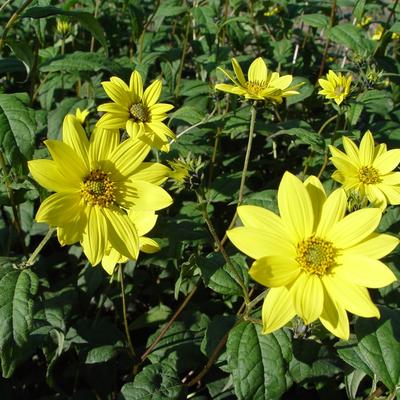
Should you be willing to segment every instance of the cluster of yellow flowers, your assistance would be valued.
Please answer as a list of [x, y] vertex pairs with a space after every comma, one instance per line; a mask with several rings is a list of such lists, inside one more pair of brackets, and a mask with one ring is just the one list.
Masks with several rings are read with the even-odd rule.
[[[365, 317], [379, 317], [379, 310], [373, 303], [366, 288], [380, 288], [397, 280], [391, 270], [379, 260], [394, 249], [399, 241], [393, 236], [375, 233], [387, 204], [400, 204], [400, 172], [393, 172], [400, 161], [400, 149], [388, 151], [385, 144], [375, 145], [371, 132], [367, 131], [358, 148], [352, 140], [343, 137], [344, 152], [330, 145], [331, 160], [337, 169], [331, 177], [343, 186], [327, 196], [319, 179], [311, 175], [305, 182], [288, 172], [283, 175], [278, 192], [279, 215], [258, 206], [239, 206], [237, 211], [243, 226], [233, 228], [226, 233], [237, 248], [254, 260], [249, 272], [254, 280], [270, 288], [262, 308], [263, 332], [268, 333], [280, 328], [297, 314], [308, 324], [318, 319], [334, 335], [346, 339], [350, 336], [347, 311]], [[133, 71], [128, 85], [117, 76], [101, 84], [113, 102], [100, 105], [97, 110], [104, 112], [88, 140], [83, 126], [87, 113], [78, 109], [76, 115], [67, 115], [64, 120], [62, 141], [47, 140], [45, 144], [53, 160], [34, 160], [29, 162], [30, 173], [37, 182], [54, 193], [42, 202], [35, 220], [57, 227], [58, 239], [62, 245], [80, 242], [90, 263], [96, 265], [100, 263], [110, 275], [118, 263], [137, 258], [140, 251], [151, 253], [160, 249], [155, 241], [145, 236], [155, 225], [157, 218], [155, 211], [168, 207], [173, 199], [160, 185], [170, 176], [176, 175], [183, 181], [188, 177], [182, 163], [172, 163], [173, 171], [160, 163], [144, 161], [152, 146], [165, 151], [169, 150], [168, 138], [175, 138], [174, 134], [163, 122], [173, 105], [158, 103], [162, 86], [161, 80], [155, 80], [145, 91], [140, 73]], [[234, 84], [217, 84], [216, 89], [242, 96], [247, 100], [281, 103], [285, 97], [296, 95], [300, 85], [292, 85], [293, 76], [269, 71], [262, 58], [257, 58], [249, 67], [247, 80], [236, 58], [231, 60], [235, 75], [220, 69]], [[330, 70], [326, 80], [320, 78], [321, 94], [340, 105], [350, 92], [351, 76], [345, 77]], [[347, 193], [356, 192], [370, 201], [373, 207], [360, 209], [347, 215]], [[120, 129], [125, 129], [130, 137], [121, 142]]]

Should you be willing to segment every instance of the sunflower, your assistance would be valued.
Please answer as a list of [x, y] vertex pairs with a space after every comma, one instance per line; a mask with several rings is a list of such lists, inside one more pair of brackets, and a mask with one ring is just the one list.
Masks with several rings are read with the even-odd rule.
[[230, 73], [219, 67], [218, 69], [222, 71], [234, 84], [216, 84], [215, 89], [243, 96], [247, 99], [260, 100], [260, 101], [267, 100], [278, 103], [282, 103], [284, 97], [300, 94], [296, 91], [301, 85], [290, 86], [293, 79], [292, 75], [287, 75], [281, 76], [276, 72], [269, 72], [263, 59], [259, 57], [251, 63], [248, 72], [248, 80], [246, 81], [242, 70], [239, 64], [234, 57], [231, 61], [237, 79]]
[[114, 76], [110, 78], [110, 81], [102, 82], [104, 90], [114, 103], [106, 103], [99, 106], [98, 110], [106, 113], [100, 119], [97, 124], [98, 127], [108, 129], [116, 129], [125, 128], [130, 137], [140, 139], [149, 145], [165, 151], [169, 151], [169, 147], [168, 138], [175, 138], [174, 134], [163, 122], [167, 117], [166, 112], [170, 111], [174, 106], [164, 103], [157, 103], [161, 93], [162, 85], [162, 80], [155, 80], [144, 92], [142, 78], [139, 72], [134, 71], [131, 75], [129, 87], [126, 83], [119, 78]]
[[127, 210], [132, 208], [137, 211], [155, 211], [169, 206], [173, 201], [168, 193], [158, 186], [168, 175], [170, 169], [160, 164], [143, 162], [150, 150], [148, 144], [136, 139], [129, 139], [121, 143], [118, 131], [105, 132], [101, 129], [95, 129], [89, 140], [75, 115], [67, 115], [63, 124], [63, 141], [48, 140], [44, 142], [54, 160], [33, 160], [28, 163], [29, 169], [34, 179], [42, 186], [51, 191], [56, 192], [43, 201], [36, 215], [36, 222], [44, 222], [56, 227], [59, 241], [62, 245], [80, 242], [87, 257], [91, 264], [96, 265], [101, 261], [109, 244], [127, 258], [136, 259], [139, 251], [139, 236], [136, 226], [128, 216]]
[[[160, 250], [160, 248], [157, 242], [145, 236], [155, 225], [158, 217], [153, 211], [144, 211], [138, 212], [133, 209], [128, 212], [128, 217], [133, 223], [137, 230], [139, 241], [139, 247], [140, 251], [150, 254], [154, 253]], [[116, 264], [125, 262], [129, 259], [118, 252], [110, 243], [102, 260], [102, 266], [110, 275], [114, 272]]]
[[318, 93], [318, 94], [324, 95], [326, 99], [333, 99], [337, 105], [340, 105], [349, 94], [350, 92], [350, 87], [352, 79], [352, 75], [344, 76], [339, 72], [338, 76], [334, 71], [330, 70], [326, 77], [328, 79], [319, 79], [318, 82], [322, 89]]
[[361, 198], [365, 196], [375, 207], [379, 207], [383, 211], [386, 207], [388, 203], [395, 205], [400, 204], [400, 172], [392, 172], [400, 162], [400, 149], [393, 149], [388, 151], [385, 144], [375, 145], [372, 133], [368, 130], [363, 136], [359, 149], [352, 140], [346, 137], [342, 137], [345, 153], [332, 146], [328, 146], [332, 155], [330, 159], [337, 169], [333, 174], [332, 178], [342, 184], [344, 189], [348, 192], [357, 192]]
[[255, 206], [238, 206], [238, 214], [244, 226], [228, 230], [228, 237], [237, 248], [255, 260], [249, 271], [251, 277], [262, 285], [270, 287], [262, 308], [263, 333], [269, 333], [278, 329], [287, 323], [297, 314], [308, 324], [318, 319], [333, 334], [344, 339], [349, 338], [349, 324], [346, 310], [363, 317], [379, 317], [379, 310], [371, 301], [367, 288], [379, 288], [396, 281], [394, 274], [379, 259], [391, 252], [398, 244], [398, 239], [389, 235], [373, 233], [381, 219], [380, 209], [368, 208], [360, 210], [345, 216], [346, 204], [345, 191], [340, 188], [327, 197], [319, 180], [315, 177], [309, 178], [304, 184], [295, 176], [286, 171], [279, 186], [278, 195], [279, 216], [268, 210]]

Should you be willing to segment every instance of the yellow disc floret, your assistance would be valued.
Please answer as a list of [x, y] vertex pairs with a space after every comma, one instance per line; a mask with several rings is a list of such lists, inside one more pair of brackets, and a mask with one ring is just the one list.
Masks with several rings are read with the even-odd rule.
[[365, 184], [374, 184], [379, 183], [383, 180], [380, 177], [379, 173], [374, 167], [370, 166], [364, 166], [360, 168], [358, 172], [359, 181]]
[[148, 122], [149, 120], [149, 113], [146, 107], [141, 103], [135, 103], [137, 104], [132, 104], [129, 111], [131, 116], [135, 121]]
[[309, 274], [314, 274], [321, 276], [329, 272], [329, 269], [335, 265], [336, 250], [331, 243], [322, 239], [313, 236], [299, 243], [297, 247], [297, 255], [296, 260], [299, 264], [301, 269]]
[[108, 173], [106, 173], [99, 169], [91, 171], [81, 184], [81, 193], [84, 200], [88, 203], [92, 205], [98, 205], [102, 207], [109, 207], [115, 200], [115, 192], [116, 188], [115, 183], [111, 181]]

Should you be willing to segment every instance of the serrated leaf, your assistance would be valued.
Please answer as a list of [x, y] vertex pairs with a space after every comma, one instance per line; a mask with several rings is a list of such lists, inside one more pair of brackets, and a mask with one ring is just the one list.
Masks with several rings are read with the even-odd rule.
[[352, 127], [356, 125], [360, 117], [364, 107], [363, 104], [356, 102], [352, 102], [349, 108], [346, 113], [347, 118], [349, 122]]
[[2, 148], [9, 164], [13, 166], [18, 172], [23, 173], [26, 168], [26, 160], [32, 158], [35, 135], [36, 122], [34, 110], [27, 107], [24, 101], [22, 101], [23, 97], [16, 94], [0, 94], [0, 145]]
[[136, 376], [134, 381], [126, 384], [122, 388], [120, 398], [120, 400], [163, 400], [167, 399], [172, 400], [182, 400], [186, 398], [186, 390], [184, 386], [181, 382], [175, 370], [166, 363], [158, 363], [146, 367]]
[[170, 114], [170, 120], [176, 119], [184, 121], [189, 123], [190, 124], [194, 124], [201, 121], [204, 117], [204, 115], [200, 114], [194, 107], [188, 106], [184, 106], [182, 107], [181, 107], [176, 111], [174, 113]]
[[103, 345], [105, 346], [96, 347], [89, 350], [86, 356], [85, 363], [88, 364], [102, 363], [106, 362], [110, 360], [116, 356], [118, 352], [118, 349], [113, 345]]
[[261, 327], [248, 322], [242, 322], [235, 327], [229, 334], [227, 345], [228, 365], [233, 377], [236, 395], [239, 400], [252, 400], [267, 399], [271, 400], [280, 399], [291, 385], [291, 380], [286, 375], [287, 364], [291, 356], [291, 340], [290, 335], [283, 329], [267, 335], [261, 335]]
[[386, 91], [372, 89], [374, 90], [369, 90], [362, 93], [357, 97], [357, 101], [363, 104], [370, 113], [375, 113], [379, 114], [383, 116], [387, 115], [389, 112], [393, 110], [394, 103], [392, 97], [390, 93]]
[[370, 53], [373, 51], [373, 45], [372, 41], [368, 39], [363, 31], [359, 28], [350, 23], [344, 23], [335, 26], [329, 29], [328, 34], [329, 37], [333, 42], [341, 44], [359, 54]]
[[329, 25], [328, 24], [329, 21], [327, 16], [322, 14], [318, 14], [314, 13], [316, 14], [305, 14], [298, 17], [298, 20], [310, 26], [318, 28], [324, 28]]

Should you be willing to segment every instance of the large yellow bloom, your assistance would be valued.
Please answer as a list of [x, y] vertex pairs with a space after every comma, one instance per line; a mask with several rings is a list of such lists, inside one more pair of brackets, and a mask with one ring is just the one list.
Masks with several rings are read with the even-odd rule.
[[[139, 239], [139, 247], [140, 251], [151, 254], [160, 250], [158, 243], [152, 239], [145, 236], [155, 225], [158, 217], [153, 211], [141, 211], [139, 212], [131, 209], [128, 214], [130, 219], [136, 227]], [[114, 249], [110, 243], [102, 260], [102, 266], [110, 275], [114, 272], [116, 264], [125, 262], [129, 259]]]
[[342, 184], [345, 190], [357, 192], [362, 197], [366, 196], [371, 203], [375, 206], [381, 208], [382, 212], [388, 204], [400, 204], [400, 172], [392, 172], [400, 162], [400, 149], [387, 150], [386, 144], [380, 144], [375, 146], [372, 134], [369, 130], [363, 136], [359, 149], [352, 140], [346, 137], [342, 138], [345, 153], [333, 146], [329, 146], [332, 156], [330, 159], [337, 169], [333, 174], [332, 178]]
[[281, 103], [283, 98], [300, 93], [295, 90], [302, 85], [297, 85], [290, 87], [293, 79], [292, 75], [287, 75], [281, 76], [276, 72], [271, 73], [268, 69], [263, 59], [260, 57], [253, 61], [248, 70], [248, 80], [246, 81], [242, 70], [239, 64], [234, 57], [231, 61], [237, 79], [229, 72], [219, 67], [219, 69], [235, 84], [216, 84], [215, 89], [243, 96], [247, 99], [260, 100], [269, 100], [274, 102]]
[[135, 71], [131, 75], [129, 87], [126, 83], [119, 78], [114, 76], [108, 81], [102, 83], [104, 89], [113, 102], [100, 105], [97, 109], [106, 113], [100, 118], [97, 124], [98, 127], [108, 129], [116, 129], [125, 128], [131, 138], [139, 138], [151, 146], [165, 151], [169, 150], [168, 138], [175, 138], [174, 134], [163, 122], [167, 117], [166, 112], [170, 111], [174, 106], [164, 103], [157, 103], [161, 93], [162, 85], [162, 80], [155, 80], [144, 92], [142, 78], [139, 72]]
[[282, 327], [297, 314], [308, 324], [319, 319], [325, 327], [335, 335], [344, 339], [349, 338], [349, 324], [346, 311], [365, 317], [379, 317], [379, 310], [372, 302], [366, 287], [377, 288], [385, 286], [396, 280], [394, 274], [379, 259], [391, 252], [398, 244], [398, 239], [389, 235], [373, 233], [381, 219], [380, 209], [366, 208], [345, 216], [346, 206], [346, 197], [344, 189], [337, 189], [328, 198], [319, 180], [315, 177], [309, 178], [304, 184], [295, 176], [286, 171], [279, 187], [278, 196], [279, 216], [268, 210], [255, 206], [238, 206], [238, 214], [244, 226], [228, 230], [228, 236], [235, 246], [255, 260], [249, 271], [252, 278], [264, 286], [271, 287], [264, 301], [262, 309], [263, 333], [269, 333]]
[[173, 202], [168, 193], [157, 185], [168, 175], [170, 169], [160, 164], [143, 162], [151, 148], [141, 140], [129, 139], [120, 144], [119, 131], [104, 132], [96, 128], [89, 141], [84, 130], [75, 116], [67, 115], [63, 122], [63, 141], [48, 140], [44, 142], [54, 160], [38, 160], [28, 161], [29, 169], [34, 179], [45, 188], [56, 193], [51, 195], [43, 201], [36, 216], [36, 220], [57, 227], [58, 239], [62, 245], [80, 242], [87, 257], [92, 265], [96, 265], [101, 261], [109, 244], [127, 258], [136, 259], [139, 251], [139, 238], [137, 229], [126, 211], [132, 208], [138, 211], [154, 211], [168, 206]]
[[318, 94], [324, 95], [326, 99], [333, 99], [337, 105], [340, 105], [349, 94], [350, 92], [350, 87], [352, 79], [352, 75], [344, 76], [339, 72], [338, 76], [334, 71], [330, 70], [327, 75], [327, 79], [319, 79], [318, 82], [323, 89], [318, 92]]

